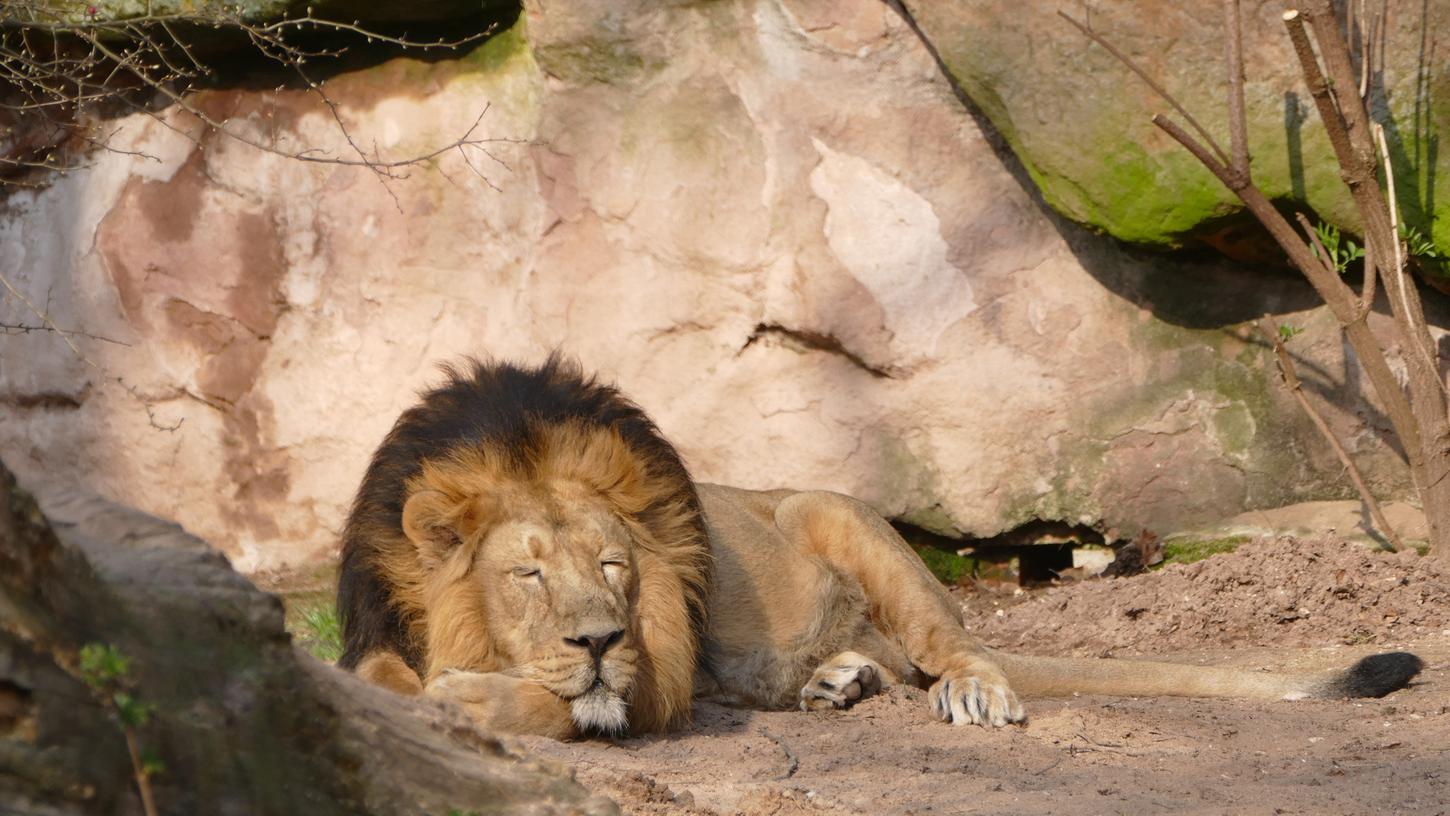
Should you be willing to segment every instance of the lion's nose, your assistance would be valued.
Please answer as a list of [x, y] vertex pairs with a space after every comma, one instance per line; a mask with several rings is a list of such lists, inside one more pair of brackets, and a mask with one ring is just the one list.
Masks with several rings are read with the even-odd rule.
[[623, 629], [617, 629], [598, 633], [581, 633], [577, 636], [564, 638], [565, 642], [572, 646], [587, 649], [591, 657], [596, 661], [600, 659], [604, 653], [621, 639], [624, 631]]

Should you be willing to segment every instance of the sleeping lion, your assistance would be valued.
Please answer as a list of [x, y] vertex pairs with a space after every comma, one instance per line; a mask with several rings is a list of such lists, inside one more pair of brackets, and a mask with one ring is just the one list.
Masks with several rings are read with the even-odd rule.
[[679, 456], [639, 407], [556, 356], [538, 368], [470, 361], [403, 414], [371, 460], [345, 527], [338, 602], [346, 648], [339, 665], [397, 693], [430, 695], [457, 703], [484, 729], [564, 738], [600, 732], [657, 732], [685, 723], [696, 695], [750, 708], [845, 708], [891, 683], [924, 686], [934, 716], [952, 724], [1006, 725], [1026, 719], [1018, 695], [1096, 694], [1211, 696], [1294, 699], [1380, 696], [1406, 685], [1423, 664], [1407, 652], [1371, 656], [1344, 670], [1320, 674], [1273, 674], [1152, 662], [1024, 657], [988, 649], [965, 631], [959, 607], [887, 522], [858, 500], [828, 492], [756, 491], [693, 483]]

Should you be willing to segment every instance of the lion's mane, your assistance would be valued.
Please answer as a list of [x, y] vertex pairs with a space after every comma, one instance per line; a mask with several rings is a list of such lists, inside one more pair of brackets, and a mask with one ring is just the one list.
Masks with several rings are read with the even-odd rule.
[[423, 677], [429, 665], [429, 628], [449, 627], [448, 641], [475, 640], [487, 651], [489, 622], [445, 608], [431, 608], [426, 593], [418, 592], [427, 572], [402, 527], [403, 508], [412, 486], [427, 473], [458, 473], [462, 462], [471, 486], [516, 483], [541, 485], [561, 477], [589, 484], [605, 496], [633, 533], [635, 545], [648, 556], [640, 561], [640, 593], [636, 617], [648, 621], [656, 649], [647, 649], [631, 704], [631, 722], [639, 731], [666, 727], [688, 716], [690, 694], [704, 626], [710, 567], [708, 539], [695, 486], [678, 454], [643, 411], [614, 389], [585, 376], [577, 365], [555, 356], [536, 369], [470, 359], [460, 366], [444, 366], [445, 382], [421, 395], [421, 402], [403, 413], [372, 458], [344, 528], [338, 602], [345, 648], [338, 665], [351, 670], [371, 652], [392, 651]]

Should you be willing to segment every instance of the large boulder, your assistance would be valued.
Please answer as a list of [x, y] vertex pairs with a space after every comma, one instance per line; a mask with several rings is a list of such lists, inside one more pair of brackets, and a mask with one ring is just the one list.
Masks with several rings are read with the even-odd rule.
[[[1176, 246], [1191, 236], [1212, 237], [1242, 205], [1186, 151], [1149, 121], [1155, 112], [1182, 118], [1116, 59], [1058, 16], [1060, 9], [1089, 24], [1162, 84], [1228, 150], [1225, 26], [1221, 4], [1126, 0], [1079, 5], [988, 0], [946, 3], [903, 1], [962, 87], [1007, 140], [1051, 206], [1068, 217], [1128, 241], [1161, 246]], [[1307, 206], [1332, 223], [1354, 230], [1359, 223], [1283, 24], [1280, 3], [1245, 3], [1242, 7], [1246, 110], [1255, 181], [1270, 198]], [[1370, 12], [1385, 14], [1377, 48], [1384, 65], [1375, 78], [1384, 90], [1373, 99], [1378, 118], [1385, 122], [1403, 217], [1450, 255], [1450, 201], [1435, 196], [1434, 178], [1450, 173], [1450, 151], [1437, 150], [1438, 133], [1450, 123], [1450, 87], [1436, 78], [1435, 33], [1450, 28], [1450, 4], [1393, 0], [1371, 4]]]
[[[372, 449], [441, 362], [474, 353], [535, 362], [558, 347], [615, 382], [654, 415], [699, 478], [755, 487], [822, 487], [857, 494], [888, 515], [954, 535], [992, 536], [1041, 519], [1166, 534], [1259, 508], [1353, 496], [1334, 458], [1278, 384], [1267, 349], [1246, 321], [1315, 305], [1303, 283], [1215, 261], [1138, 255], [1046, 214], [941, 76], [933, 57], [902, 19], [878, 1], [755, 0], [680, 5], [550, 0], [460, 60], [397, 59], [326, 82], [355, 143], [388, 159], [420, 155], [461, 137], [488, 107], [472, 136], [496, 141], [448, 151], [389, 180], [358, 166], [299, 161], [204, 131], [177, 107], [116, 122], [115, 151], [42, 190], [13, 192], [0, 221], [0, 270], [59, 329], [5, 337], [0, 349], [0, 451], [32, 483], [76, 483], [187, 525], [252, 572], [327, 557]], [[1308, 330], [1292, 342], [1306, 379], [1382, 495], [1406, 490], [1406, 476], [1329, 318], [1317, 313], [1290, 318]], [[193, 103], [254, 141], [345, 158], [355, 156], [326, 105], [304, 91], [235, 89], [199, 93]], [[23, 301], [7, 296], [0, 317], [10, 324], [41, 322]]]
[[161, 814], [246, 814], [253, 816], [383, 814], [617, 814], [614, 803], [587, 794], [567, 768], [530, 756], [513, 742], [478, 733], [461, 713], [433, 702], [391, 694], [317, 661], [292, 645], [283, 629], [281, 604], [237, 575], [220, 555], [176, 525], [77, 491], [52, 495], [44, 513], [0, 463], [0, 695], [0, 799], [7, 814], [58, 816], [142, 814], [132, 761], [146, 761], [157, 810]]

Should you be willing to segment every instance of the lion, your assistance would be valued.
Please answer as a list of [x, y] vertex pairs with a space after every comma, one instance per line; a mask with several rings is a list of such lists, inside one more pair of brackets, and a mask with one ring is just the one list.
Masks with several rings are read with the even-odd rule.
[[684, 725], [695, 697], [755, 708], [842, 709], [894, 683], [923, 687], [935, 718], [956, 725], [1004, 726], [1027, 718], [1020, 697], [1075, 694], [1211, 696], [1280, 699], [1381, 696], [1407, 684], [1424, 665], [1411, 653], [1375, 654], [1344, 670], [1313, 674], [1280, 674], [1130, 660], [1025, 657], [989, 649], [966, 632], [958, 605], [887, 521], [860, 501], [831, 492], [753, 491], [693, 482], [681, 458], [643, 411], [613, 388], [584, 375], [578, 365], [554, 356], [537, 368], [475, 361], [444, 369], [447, 380], [402, 414], [371, 460], [345, 527], [338, 599], [346, 649], [338, 664], [387, 689], [456, 702], [484, 730], [567, 738], [603, 733], [651, 733]]

